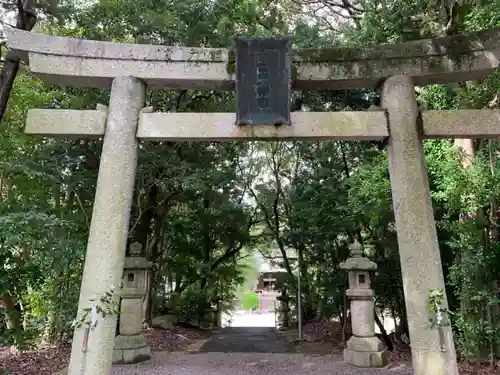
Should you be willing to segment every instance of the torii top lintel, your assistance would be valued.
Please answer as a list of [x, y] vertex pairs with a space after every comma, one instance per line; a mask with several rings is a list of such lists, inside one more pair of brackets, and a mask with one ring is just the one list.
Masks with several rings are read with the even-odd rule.
[[[219, 48], [196, 48], [114, 43], [48, 35], [7, 28], [5, 32], [10, 49], [22, 59], [29, 62], [31, 71], [49, 83], [65, 86], [109, 88], [114, 77], [121, 76], [134, 76], [143, 80], [151, 87], [181, 89], [234, 89], [234, 54], [231, 50]], [[336, 89], [375, 88], [387, 77], [399, 74], [407, 74], [412, 76], [416, 85], [421, 85], [483, 78], [498, 67], [500, 60], [500, 27], [472, 34], [363, 48], [338, 48], [293, 50], [294, 89]]]

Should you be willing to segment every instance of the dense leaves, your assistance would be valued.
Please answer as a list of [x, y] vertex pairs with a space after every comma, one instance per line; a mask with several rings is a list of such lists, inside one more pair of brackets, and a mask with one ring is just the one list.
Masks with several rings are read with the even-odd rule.
[[[143, 253], [153, 264], [145, 306], [145, 319], [150, 322], [155, 314], [170, 312], [181, 320], [201, 322], [212, 305], [228, 310], [237, 294], [248, 289], [256, 275], [255, 251], [276, 260], [276, 253], [288, 274], [279, 280], [296, 302], [296, 275], [300, 272], [303, 289], [304, 318], [339, 318], [343, 324], [350, 318], [345, 298], [345, 274], [338, 266], [348, 255], [348, 245], [355, 238], [373, 246], [368, 255], [380, 266], [374, 278], [377, 312], [391, 315], [397, 322], [397, 338], [405, 342], [407, 327], [386, 154], [379, 144], [356, 142], [284, 142], [230, 143], [149, 142], [141, 144], [128, 244], [139, 243]], [[35, 138], [22, 134], [28, 108], [92, 108], [109, 100], [107, 91], [45, 86], [23, 67], [18, 75], [0, 131], [0, 287], [1, 307], [0, 332], [7, 343], [19, 346], [64, 340], [71, 335], [71, 322], [74, 318], [99, 165], [100, 141]], [[99, 0], [70, 9], [61, 5], [52, 8], [40, 3], [45, 10], [36, 27], [47, 33], [121, 42], [217, 47], [229, 47], [235, 34], [262, 36], [293, 34], [296, 47], [343, 45], [372, 45], [448, 35], [493, 27], [499, 24], [500, 0], [485, 1], [478, 5], [452, 1], [359, 1], [239, 0], [197, 1]], [[426, 141], [425, 150], [453, 324], [460, 354], [468, 358], [493, 360], [500, 355], [500, 312], [498, 278], [500, 273], [499, 194], [498, 141]], [[498, 108], [499, 74], [494, 72], [486, 81], [418, 87], [418, 103], [427, 109]], [[159, 111], [234, 112], [234, 95], [230, 92], [188, 90], [180, 91], [150, 89], [145, 103]], [[350, 91], [293, 93], [295, 111], [362, 110], [377, 102], [378, 92]]]

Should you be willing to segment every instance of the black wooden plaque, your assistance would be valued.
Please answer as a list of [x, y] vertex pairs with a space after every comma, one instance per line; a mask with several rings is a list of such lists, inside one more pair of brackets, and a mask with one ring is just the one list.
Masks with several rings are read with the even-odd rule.
[[237, 125], [290, 125], [291, 66], [291, 56], [292, 42], [291, 38], [255, 38], [235, 37], [236, 55], [236, 67]]

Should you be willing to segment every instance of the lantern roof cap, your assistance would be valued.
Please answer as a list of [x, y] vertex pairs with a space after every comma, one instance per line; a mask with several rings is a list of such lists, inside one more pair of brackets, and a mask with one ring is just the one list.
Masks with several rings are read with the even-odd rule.
[[351, 244], [349, 248], [351, 253], [350, 257], [340, 264], [340, 268], [349, 271], [372, 271], [377, 269], [377, 264], [371, 261], [367, 258], [363, 256], [363, 252], [364, 248], [362, 244], [355, 240], [353, 244]]

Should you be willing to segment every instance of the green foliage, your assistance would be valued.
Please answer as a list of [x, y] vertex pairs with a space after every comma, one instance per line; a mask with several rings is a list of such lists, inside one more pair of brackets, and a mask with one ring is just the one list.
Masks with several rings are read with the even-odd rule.
[[206, 312], [210, 307], [209, 299], [205, 293], [194, 287], [189, 289], [180, 295], [174, 295], [170, 298], [169, 303], [171, 306], [169, 312], [175, 316], [177, 321], [184, 322], [203, 322]]
[[259, 296], [256, 293], [252, 292], [246, 292], [241, 298], [241, 305], [243, 309], [250, 310], [256, 310], [259, 308], [260, 304]]
[[253, 288], [257, 279], [259, 275], [259, 261], [256, 256], [256, 252], [252, 249], [251, 251], [242, 252], [242, 257], [240, 261], [240, 268], [242, 272], [241, 276], [243, 281], [238, 287], [236, 291], [237, 295], [243, 293]]
[[430, 323], [432, 327], [436, 326], [445, 326], [450, 324], [449, 319], [450, 312], [445, 306], [445, 296], [443, 290], [433, 289], [429, 291], [427, 303], [429, 316], [428, 318]]
[[92, 311], [94, 308], [97, 315], [96, 318], [99, 319], [99, 315], [103, 318], [111, 316], [117, 317], [121, 309], [120, 308], [119, 304], [122, 285], [118, 288], [113, 288], [97, 298], [94, 298], [89, 301], [92, 307], [87, 307], [82, 310], [82, 314], [74, 320], [73, 325], [76, 328], [84, 327], [92, 329], [96, 327], [93, 325], [98, 323], [93, 321]]

